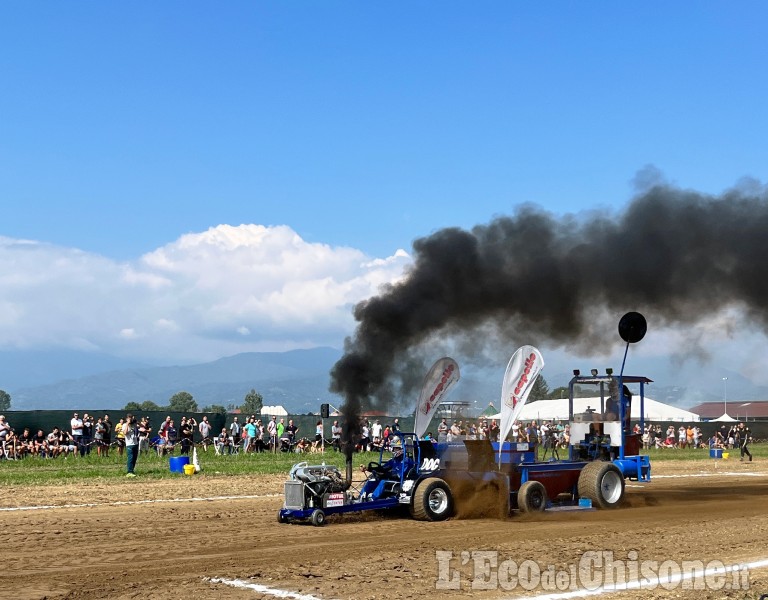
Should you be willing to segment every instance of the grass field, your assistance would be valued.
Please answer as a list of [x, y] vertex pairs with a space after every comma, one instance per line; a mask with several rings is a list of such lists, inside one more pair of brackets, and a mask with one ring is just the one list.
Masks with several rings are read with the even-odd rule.
[[[74, 457], [50, 459], [31, 457], [16, 461], [8, 460], [0, 461], [0, 486], [27, 485], [47, 485], [51, 483], [81, 481], [87, 479], [113, 479], [125, 476], [125, 458], [112, 451], [109, 457], [99, 457], [94, 453], [84, 458]], [[228, 456], [218, 456], [211, 447], [207, 452], [197, 451], [202, 470], [200, 475], [207, 477], [225, 477], [229, 475], [286, 474], [295, 463], [305, 461], [316, 464], [323, 462], [344, 468], [344, 456], [340, 453], [329, 451], [323, 454], [264, 453]], [[184, 475], [170, 472], [169, 459], [150, 452], [139, 457], [136, 469], [138, 476], [153, 479], [178, 478]], [[652, 462], [665, 461], [711, 461], [708, 449], [652, 449], [644, 452], [648, 454]], [[757, 461], [768, 458], [768, 443], [750, 445], [750, 450]], [[354, 456], [354, 468], [371, 461], [378, 461], [379, 453], [361, 453]], [[739, 451], [732, 449], [728, 461], [739, 461]]]
[[[655, 449], [643, 450], [642, 453], [649, 455], [652, 462], [657, 461], [682, 460], [700, 460], [704, 461], [711, 460], [709, 449], [700, 449], [686, 448], [682, 449], [672, 448], [666, 448], [664, 449]], [[749, 445], [749, 450], [755, 459], [763, 459], [768, 458], [768, 443], [757, 443]], [[732, 461], [734, 460], [739, 461], [740, 452], [738, 448], [727, 450], [722, 451], [729, 454], [728, 460]]]
[[[75, 457], [48, 459], [36, 457], [28, 457], [21, 460], [0, 460], [0, 487], [25, 484], [42, 485], [58, 482], [81, 481], [85, 479], [106, 479], [124, 477], [126, 472], [126, 459], [111, 451], [109, 457], [100, 457], [93, 453], [83, 458]], [[229, 455], [216, 455], [212, 447], [207, 452], [197, 449], [202, 475], [214, 477], [233, 475], [287, 473], [296, 462], [306, 461], [316, 464], [323, 463], [344, 467], [344, 457], [341, 453], [329, 451], [323, 454], [263, 453]], [[182, 474], [170, 472], [168, 456], [162, 457], [153, 452], [139, 455], [136, 470], [137, 476], [156, 479], [184, 477]], [[378, 453], [355, 454], [354, 467], [373, 461], [378, 461]]]

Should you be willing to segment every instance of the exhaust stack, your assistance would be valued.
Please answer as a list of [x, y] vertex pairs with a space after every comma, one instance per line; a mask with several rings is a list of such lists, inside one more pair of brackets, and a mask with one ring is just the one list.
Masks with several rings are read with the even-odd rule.
[[344, 444], [343, 451], [345, 455], [346, 459], [346, 463], [345, 478], [343, 490], [344, 491], [348, 490], [351, 486], [352, 482], [352, 476], [353, 470], [352, 463], [354, 447], [351, 443], [348, 442]]

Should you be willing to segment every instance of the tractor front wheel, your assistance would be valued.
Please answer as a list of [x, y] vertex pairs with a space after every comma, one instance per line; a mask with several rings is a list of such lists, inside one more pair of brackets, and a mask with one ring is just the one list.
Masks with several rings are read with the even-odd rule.
[[623, 475], [619, 468], [611, 462], [596, 461], [587, 464], [581, 472], [578, 481], [578, 489], [579, 497], [589, 498], [596, 507], [605, 509], [618, 507], [624, 497], [625, 485]]
[[446, 519], [453, 514], [454, 503], [450, 488], [446, 482], [439, 478], [427, 478], [419, 484], [414, 493], [412, 514], [415, 519], [425, 521], [441, 521]]
[[311, 514], [310, 518], [312, 525], [317, 526], [323, 526], [326, 520], [326, 516], [324, 512], [319, 509], [315, 509]]
[[545, 487], [540, 481], [526, 481], [520, 488], [517, 494], [517, 501], [519, 510], [526, 513], [541, 512], [545, 509], [547, 502], [547, 496]]

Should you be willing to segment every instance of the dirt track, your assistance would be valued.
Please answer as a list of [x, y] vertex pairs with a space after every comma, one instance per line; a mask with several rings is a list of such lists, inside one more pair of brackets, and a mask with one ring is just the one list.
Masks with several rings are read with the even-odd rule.
[[[281, 477], [227, 478], [200, 475], [171, 482], [132, 480], [56, 488], [50, 491], [32, 487], [0, 492], [0, 508], [91, 503], [95, 505], [0, 512], [3, 577], [0, 598], [37, 598], [62, 599], [123, 598], [164, 599], [191, 597], [195, 600], [271, 598], [275, 595], [213, 582], [206, 578], [236, 579], [320, 598], [514, 598], [532, 595], [522, 589], [468, 590], [472, 582], [469, 565], [462, 567], [461, 590], [436, 590], [438, 566], [434, 551], [453, 551], [457, 565], [462, 551], [497, 550], [502, 559], [568, 567], [587, 550], [613, 550], [616, 559], [625, 559], [629, 550], [637, 550], [639, 560], [720, 560], [727, 564], [768, 558], [768, 464], [730, 462], [716, 466], [711, 463], [658, 463], [653, 475], [680, 475], [684, 477], [659, 477], [646, 486], [627, 488], [627, 507], [612, 511], [553, 512], [534, 517], [514, 516], [506, 520], [471, 519], [429, 523], [372, 515], [330, 519], [326, 528], [277, 524], [276, 513], [281, 503]], [[622, 598], [757, 598], [768, 591], [768, 567], [749, 572], [750, 591], [624, 591]], [[240, 499], [187, 500], [225, 496], [259, 496]]]

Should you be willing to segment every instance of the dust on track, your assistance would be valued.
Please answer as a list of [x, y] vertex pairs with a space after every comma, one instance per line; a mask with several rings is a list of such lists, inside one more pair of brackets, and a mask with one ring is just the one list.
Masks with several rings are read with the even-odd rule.
[[[327, 527], [277, 524], [276, 513], [281, 504], [282, 476], [194, 477], [168, 481], [111, 481], [43, 488], [31, 486], [0, 492], [0, 507], [96, 503], [92, 506], [0, 513], [0, 544], [4, 578], [0, 598], [46, 598], [50, 600], [108, 598], [162, 599], [175, 598], [251, 600], [269, 596], [206, 581], [206, 577], [250, 580], [277, 589], [329, 598], [381, 599], [438, 598], [512, 598], [526, 594], [521, 590], [470, 591], [470, 577], [464, 577], [460, 591], [435, 590], [437, 564], [434, 551], [498, 550], [502, 558], [563, 566], [574, 563], [586, 550], [613, 550], [618, 559], [637, 549], [640, 560], [719, 560], [730, 563], [768, 557], [768, 463], [674, 463], [654, 464], [654, 474], [711, 475], [707, 477], [659, 478], [645, 486], [627, 488], [627, 504], [619, 510], [544, 514], [503, 519], [454, 519], [441, 523], [424, 523], [366, 513], [329, 518]], [[631, 598], [758, 598], [741, 592], [655, 592], [626, 592]], [[262, 497], [205, 501], [116, 505], [111, 503], [129, 500], [156, 500], [243, 495]], [[754, 591], [768, 592], [767, 572], [753, 572], [750, 578]], [[721, 474], [725, 471], [743, 473], [743, 477]], [[767, 477], [748, 477], [759, 472]]]

